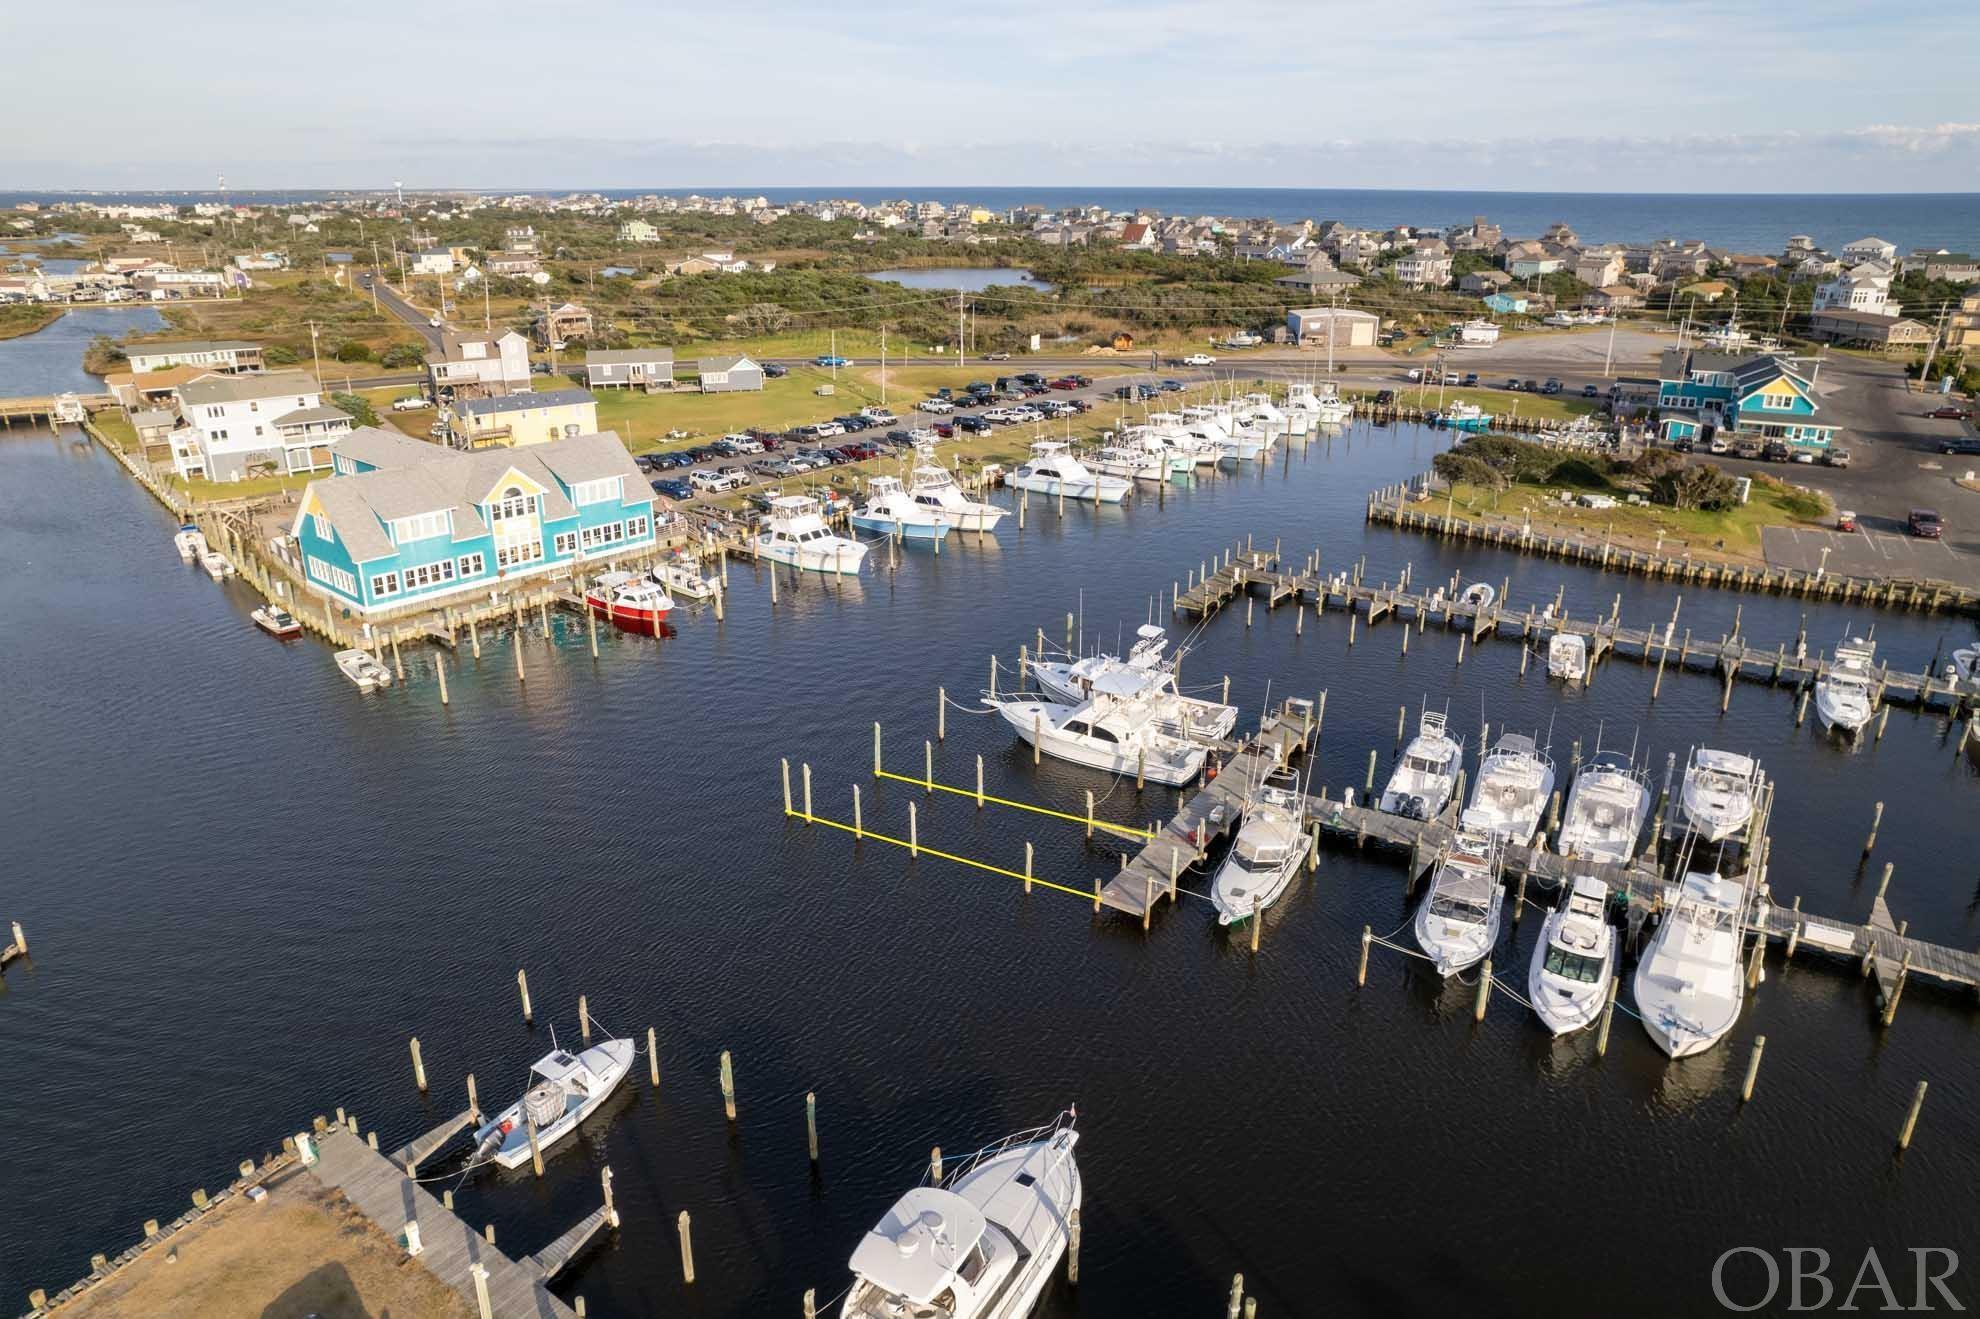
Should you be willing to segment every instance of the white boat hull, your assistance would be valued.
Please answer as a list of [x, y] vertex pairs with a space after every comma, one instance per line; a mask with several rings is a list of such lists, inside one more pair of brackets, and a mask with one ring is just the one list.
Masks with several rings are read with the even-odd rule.
[[865, 544], [839, 539], [822, 546], [775, 544], [759, 540], [758, 549], [761, 558], [805, 571], [851, 576], [858, 576], [867, 552]]
[[1502, 898], [1495, 887], [1484, 926], [1461, 925], [1448, 921], [1432, 912], [1428, 895], [1420, 904], [1413, 923], [1413, 931], [1420, 948], [1428, 955], [1440, 977], [1447, 979], [1479, 964], [1496, 944], [1501, 922]]
[[1033, 702], [1011, 702], [1000, 705], [1000, 712], [1026, 745], [1036, 745], [1041, 753], [1060, 760], [1117, 775], [1142, 776], [1148, 781], [1168, 786], [1184, 786], [1200, 774], [1207, 753], [1200, 747], [1174, 747], [1140, 756], [1134, 751], [1057, 732], [1049, 714], [1040, 715], [1041, 706]]
[[[1223, 740], [1234, 730], [1238, 713], [1235, 707], [1190, 697], [1182, 697], [1176, 699], [1181, 718], [1164, 730], [1186, 739]], [[1041, 691], [1061, 702], [1076, 705], [1090, 698], [1090, 693], [1081, 691], [1068, 680], [1066, 664], [1049, 662], [1031, 664], [1030, 670]]]
[[[605, 1040], [579, 1055], [603, 1083], [587, 1098], [547, 1126], [537, 1129], [538, 1152], [547, 1153], [552, 1146], [573, 1132], [608, 1099], [629, 1072], [635, 1053], [635, 1043], [629, 1039]], [[490, 1156], [497, 1165], [506, 1169], [514, 1169], [532, 1160], [527, 1138], [505, 1145]], [[477, 1132], [477, 1138], [504, 1120], [523, 1121], [522, 1101], [518, 1101]]]
[[1226, 926], [1239, 923], [1270, 907], [1283, 893], [1306, 859], [1311, 846], [1311, 836], [1301, 833], [1285, 861], [1269, 873], [1248, 871], [1237, 865], [1234, 858], [1227, 858], [1213, 882], [1212, 901], [1218, 912], [1218, 924]]
[[1825, 729], [1852, 734], [1859, 732], [1869, 721], [1873, 711], [1867, 701], [1859, 698], [1837, 696], [1818, 683], [1814, 702], [1820, 724]]
[[1592, 982], [1575, 981], [1545, 970], [1548, 951], [1563, 916], [1557, 909], [1546, 917], [1529, 969], [1528, 997], [1541, 1020], [1556, 1037], [1586, 1028], [1598, 1019], [1606, 1002], [1607, 990], [1614, 973], [1615, 941], [1613, 930], [1605, 929], [1601, 974]]
[[1087, 480], [1066, 481], [1054, 476], [1035, 475], [1009, 478], [1009, 482], [1014, 488], [1055, 498], [1063, 492], [1064, 498], [1102, 503], [1123, 503], [1131, 484], [1120, 477], [1100, 476]]

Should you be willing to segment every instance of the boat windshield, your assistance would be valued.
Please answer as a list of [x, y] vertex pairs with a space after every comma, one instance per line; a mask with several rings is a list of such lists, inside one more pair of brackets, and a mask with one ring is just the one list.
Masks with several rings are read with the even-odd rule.
[[1429, 775], [1442, 775], [1446, 769], [1446, 761], [1418, 753], [1407, 755], [1404, 763], [1407, 768], [1418, 773]]
[[1487, 910], [1483, 902], [1464, 896], [1440, 891], [1431, 898], [1431, 913], [1449, 920], [1471, 924], [1483, 924], [1486, 918]]
[[1276, 871], [1283, 863], [1289, 853], [1283, 844], [1273, 843], [1248, 847], [1241, 843], [1233, 849], [1232, 857], [1240, 868], [1250, 873], [1268, 873]]
[[1603, 960], [1566, 950], [1558, 945], [1550, 945], [1544, 964], [1545, 971], [1556, 976], [1583, 983], [1595, 983], [1602, 977]]

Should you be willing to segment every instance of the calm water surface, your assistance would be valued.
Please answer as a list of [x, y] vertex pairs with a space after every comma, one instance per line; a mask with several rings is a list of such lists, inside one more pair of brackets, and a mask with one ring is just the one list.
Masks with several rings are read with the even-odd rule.
[[1028, 269], [1016, 267], [943, 267], [922, 269], [892, 269], [868, 273], [868, 278], [898, 284], [909, 288], [956, 291], [979, 292], [994, 286], [1026, 286], [1045, 292], [1050, 291], [1054, 285], [1034, 279]]
[[90, 307], [71, 310], [35, 334], [0, 340], [0, 397], [38, 397], [62, 392], [101, 393], [102, 379], [83, 370], [82, 359], [89, 344], [98, 334], [119, 337], [134, 333], [154, 333], [167, 324], [156, 307], [111, 308]]
[[[525, 637], [529, 682], [517, 687], [506, 641], [455, 667], [444, 709], [422, 653], [407, 684], [360, 698], [315, 643], [279, 645], [249, 627], [250, 595], [179, 564], [166, 517], [103, 456], [62, 438], [0, 440], [0, 661], [9, 712], [0, 819], [10, 850], [0, 917], [23, 920], [38, 954], [0, 989], [6, 1191], [0, 1202], [0, 1296], [63, 1284], [314, 1115], [347, 1104], [389, 1149], [460, 1106], [464, 1072], [505, 1099], [556, 1028], [572, 1036], [579, 993], [622, 1034], [657, 1027], [663, 1074], [657, 1096], [641, 1074], [533, 1179], [483, 1174], [460, 1191], [461, 1212], [515, 1252], [537, 1249], [596, 1203], [598, 1163], [614, 1167], [625, 1228], [558, 1284], [600, 1314], [794, 1314], [805, 1287], [835, 1297], [854, 1244], [940, 1144], [953, 1153], [1078, 1103], [1087, 1191], [1083, 1286], [1056, 1286], [1040, 1312], [1056, 1316], [1212, 1315], [1239, 1269], [1269, 1315], [1694, 1313], [1711, 1309], [1710, 1268], [1728, 1245], [1823, 1245], [1841, 1258], [1939, 1245], [1980, 1266], [1971, 1190], [1980, 1171], [1980, 1018], [1970, 1001], [1915, 981], [1888, 1031], [1853, 969], [1779, 960], [1721, 1048], [1674, 1066], [1622, 1015], [1605, 1060], [1586, 1035], [1558, 1043], [1505, 995], [1474, 1025], [1471, 992], [1379, 949], [1364, 989], [1353, 986], [1359, 931], [1404, 923], [1398, 866], [1337, 849], [1283, 901], [1255, 959], [1194, 898], [1158, 913], [1152, 933], [1065, 897], [783, 819], [777, 758], [812, 764], [819, 811], [846, 818], [858, 782], [869, 824], [901, 831], [912, 800], [927, 842], [1015, 867], [1033, 840], [1039, 873], [1079, 888], [1118, 869], [1117, 853], [1076, 829], [870, 779], [870, 724], [881, 720], [894, 764], [917, 765], [941, 684], [962, 701], [1039, 626], [1058, 636], [1070, 611], [1109, 643], [1214, 547], [1251, 533], [1383, 575], [1510, 577], [1515, 602], [1553, 596], [1589, 613], [1625, 592], [1624, 621], [1668, 618], [1674, 589], [1363, 528], [1363, 492], [1423, 468], [1440, 439], [1409, 427], [1367, 429], [1155, 503], [1055, 516], [840, 586], [787, 582], [773, 611], [764, 578], [734, 567], [728, 622], [690, 612], [665, 640], [612, 636], [595, 662], [569, 621]], [[1474, 743], [1477, 717], [1570, 742], [1639, 743], [1656, 764], [1700, 741], [1756, 752], [1779, 783], [1773, 887], [1821, 912], [1864, 914], [1882, 861], [1896, 863], [1891, 902], [1916, 933], [1970, 947], [1976, 938], [1975, 773], [1951, 754], [1942, 718], [1896, 711], [1883, 741], [1850, 754], [1792, 717], [1791, 695], [1743, 683], [1723, 718], [1711, 678], [1669, 673], [1653, 705], [1649, 671], [1617, 661], [1588, 692], [1565, 693], [1496, 642], [1457, 662], [1456, 636], [1378, 626], [1348, 648], [1346, 619], [1235, 611], [1210, 622], [1184, 665], [1185, 683], [1231, 682], [1247, 712], [1288, 693], [1331, 692], [1316, 779], [1359, 784], [1372, 746], [1388, 771], [1398, 704], [1445, 703]], [[1076, 810], [1089, 786], [1119, 821], [1161, 817], [1175, 799], [1048, 762], [1038, 770], [998, 722], [951, 711], [937, 775], [965, 783], [982, 754], [990, 791]], [[1741, 603], [1748, 636], [1793, 640], [1800, 604], [1691, 592], [1681, 619], [1716, 637]], [[1972, 625], [1938, 617], [1877, 615], [1881, 652], [1911, 668]], [[1896, 1159], [1893, 1138], [1916, 1080], [1933, 1082], [1916, 1144]], [[1519, 982], [1540, 924], [1529, 918], [1502, 939], [1497, 963]], [[720, 1049], [735, 1053], [742, 1116], [726, 1130], [715, 1080]], [[692, 1211], [700, 1282], [680, 1284], [673, 1221]], [[1736, 1101], [1754, 1035], [1770, 1040], [1755, 1102]], [[823, 1165], [806, 1166], [805, 1091], [819, 1094]], [[1855, 861], [1874, 797], [1888, 810], [1869, 871]], [[406, 1037], [419, 1035], [435, 1091], [422, 1101], [410, 1080]], [[1846, 615], [1809, 608], [1811, 645], [1841, 634]], [[520, 1022], [516, 968], [528, 968], [539, 1026]]]

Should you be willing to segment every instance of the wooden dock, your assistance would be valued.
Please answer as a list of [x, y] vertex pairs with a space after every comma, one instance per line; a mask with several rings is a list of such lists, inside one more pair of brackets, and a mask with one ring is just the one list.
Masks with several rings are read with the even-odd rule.
[[418, 1263], [465, 1298], [471, 1313], [476, 1305], [475, 1265], [487, 1271], [485, 1281], [493, 1313], [500, 1316], [533, 1316], [537, 1319], [575, 1319], [575, 1312], [545, 1289], [545, 1273], [532, 1262], [512, 1260], [445, 1207], [399, 1167], [342, 1126], [314, 1137], [318, 1156], [309, 1171], [323, 1184], [340, 1192], [389, 1236], [402, 1238], [408, 1221], [418, 1222], [422, 1248]]
[[408, 1177], [415, 1176], [420, 1165], [451, 1143], [458, 1135], [479, 1125], [482, 1119], [477, 1107], [471, 1106], [390, 1154], [390, 1161], [401, 1168]]
[[[617, 1227], [617, 1214], [609, 1200], [555, 1240], [529, 1258], [528, 1264], [545, 1281], [552, 1279], [566, 1267], [609, 1227]], [[604, 1175], [609, 1179], [608, 1168]]]

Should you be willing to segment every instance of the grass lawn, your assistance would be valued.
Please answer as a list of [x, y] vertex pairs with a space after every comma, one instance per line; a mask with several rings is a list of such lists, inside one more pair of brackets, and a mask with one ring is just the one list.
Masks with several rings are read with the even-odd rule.
[[369, 295], [332, 284], [316, 270], [255, 273], [255, 286], [242, 296], [210, 301], [189, 301], [162, 305], [170, 327], [156, 338], [242, 338], [291, 350], [303, 370], [312, 367], [310, 322], [318, 328], [317, 344], [327, 383], [348, 374], [357, 378], [384, 370], [371, 361], [345, 364], [331, 360], [338, 344], [353, 340], [368, 344], [376, 354], [395, 345], [424, 343], [414, 329], [382, 309], [374, 313]]
[[[1566, 421], [1578, 416], [1593, 415], [1601, 411], [1597, 401], [1584, 399], [1567, 394], [1545, 395], [1477, 388], [1445, 387], [1441, 393], [1443, 406], [1464, 400], [1473, 403], [1495, 417]], [[1435, 408], [1439, 406], [1440, 391], [1434, 383], [1421, 386], [1405, 380], [1393, 387], [1399, 404]], [[1346, 391], [1356, 396], [1371, 397], [1373, 390]]]
[[137, 446], [137, 435], [125, 412], [117, 408], [107, 408], [92, 415], [91, 421], [102, 435], [126, 453], [133, 453]]
[[302, 489], [314, 478], [328, 476], [327, 471], [317, 473], [249, 478], [233, 482], [214, 482], [201, 479], [191, 480], [171, 476], [165, 483], [168, 488], [179, 494], [207, 504], [249, 500]]
[[[1521, 523], [1529, 519], [1537, 532], [1612, 539], [1617, 546], [1680, 553], [1761, 561], [1761, 532], [1768, 526], [1829, 526], [1831, 519], [1829, 503], [1823, 496], [1765, 478], [1755, 478], [1749, 503], [1728, 511], [1682, 510], [1659, 505], [1633, 505], [1622, 501], [1627, 491], [1599, 477], [1583, 480], [1557, 480], [1545, 486], [1519, 485], [1499, 492], [1459, 483], [1449, 500], [1436, 495], [1420, 506], [1434, 512], [1441, 501], [1459, 515], [1476, 520]], [[1561, 491], [1610, 495], [1619, 501], [1613, 509], [1592, 509], [1561, 502], [1554, 493]]]

